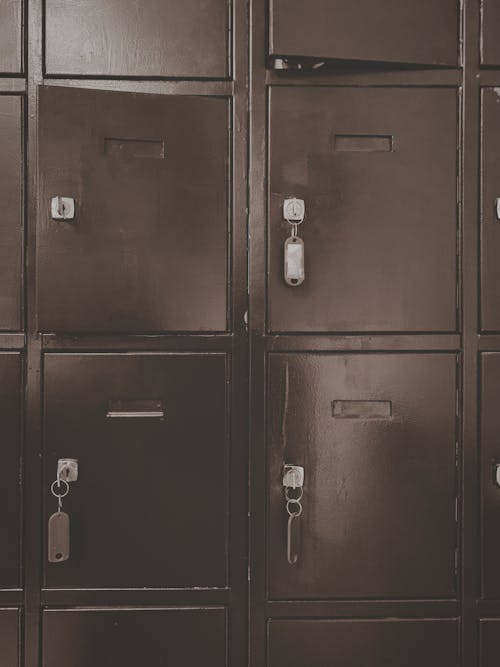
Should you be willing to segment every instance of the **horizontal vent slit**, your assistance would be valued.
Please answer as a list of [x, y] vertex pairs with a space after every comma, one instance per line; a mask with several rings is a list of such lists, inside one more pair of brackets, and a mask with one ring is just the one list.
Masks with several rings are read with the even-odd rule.
[[334, 400], [332, 403], [332, 414], [334, 418], [345, 419], [390, 419], [392, 416], [392, 401], [362, 400]]

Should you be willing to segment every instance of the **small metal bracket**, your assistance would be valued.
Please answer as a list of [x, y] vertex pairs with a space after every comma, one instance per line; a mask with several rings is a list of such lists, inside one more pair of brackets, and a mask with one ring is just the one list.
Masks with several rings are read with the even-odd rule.
[[496, 219], [500, 221], [500, 198], [496, 198], [495, 203], [495, 207]]
[[57, 480], [61, 480], [68, 483], [77, 481], [78, 477], [78, 460], [74, 459], [59, 459], [57, 467]]
[[56, 196], [51, 199], [51, 216], [53, 220], [66, 220], [64, 221], [74, 220], [75, 216], [75, 202], [73, 198], [60, 196]]
[[283, 203], [283, 216], [286, 221], [290, 223], [294, 223], [298, 224], [302, 223], [305, 217], [305, 203], [303, 199], [292, 197], [294, 198], [285, 199]]
[[300, 466], [285, 464], [283, 472], [283, 487], [295, 489], [304, 487], [304, 468]]

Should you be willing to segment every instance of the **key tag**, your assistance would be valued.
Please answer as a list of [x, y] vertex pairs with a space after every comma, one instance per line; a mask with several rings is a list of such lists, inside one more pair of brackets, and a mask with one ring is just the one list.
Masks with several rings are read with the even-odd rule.
[[298, 225], [303, 222], [305, 215], [305, 200], [294, 198], [284, 200], [283, 207], [283, 218], [292, 226], [291, 235], [284, 243], [284, 278], [286, 283], [291, 286], [298, 286], [304, 282], [305, 276], [304, 262], [305, 250], [303, 241], [298, 235]]

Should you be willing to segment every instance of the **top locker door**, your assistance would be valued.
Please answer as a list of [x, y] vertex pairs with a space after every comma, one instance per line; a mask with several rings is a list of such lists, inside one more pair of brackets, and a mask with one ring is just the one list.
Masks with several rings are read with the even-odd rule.
[[[153, 95], [48, 87], [40, 89], [39, 157], [39, 197], [37, 262], [38, 288], [38, 324], [41, 331], [79, 333], [224, 332], [227, 328], [228, 238], [229, 102], [221, 97]], [[71, 220], [71, 205], [62, 198], [74, 201], [74, 216]]]
[[291, 57], [367, 61], [438, 66], [457, 66], [458, 53], [460, 13], [458, 0], [345, 0], [270, 0], [270, 57], [281, 58]]
[[230, 0], [93, 0], [46, 0], [45, 29], [45, 67], [48, 75], [59, 75], [200, 78], [225, 78], [229, 76], [230, 46], [229, 34]]
[[[272, 332], [404, 332], [454, 332], [457, 325], [457, 137], [458, 109], [457, 90], [450, 88], [344, 87], [276, 86], [271, 89], [270, 108], [268, 273], [269, 327]], [[284, 219], [283, 202], [293, 196], [305, 201], [305, 218], [298, 231], [305, 244], [305, 281], [294, 287], [285, 282], [283, 268], [284, 244], [293, 227]]]
[[0, 1], [0, 74], [13, 74], [22, 72], [22, 0], [10, 0], [6, 1]]

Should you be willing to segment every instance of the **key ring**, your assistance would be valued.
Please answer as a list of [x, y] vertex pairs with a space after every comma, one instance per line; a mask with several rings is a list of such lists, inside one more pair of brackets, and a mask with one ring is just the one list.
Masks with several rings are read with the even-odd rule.
[[[69, 484], [66, 480], [62, 479], [59, 478], [54, 481], [51, 486], [51, 492], [54, 497], [59, 498], [63, 498], [67, 496], [69, 492]], [[59, 489], [61, 485], [61, 483], [65, 485], [66, 485], [65, 491], [57, 493], [55, 490], [56, 483]]]

